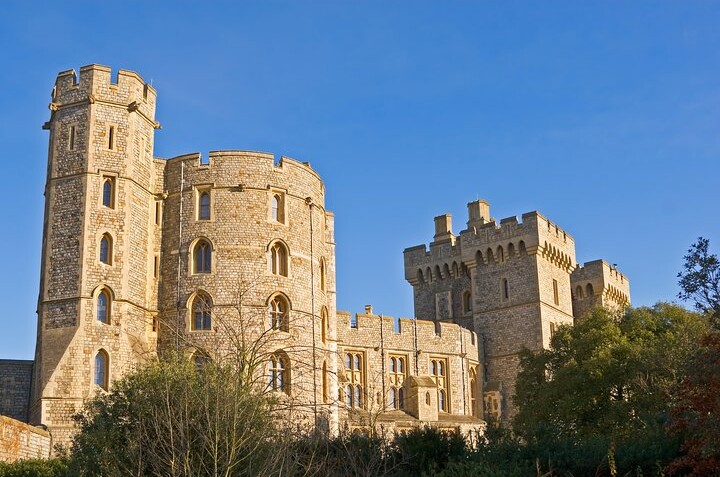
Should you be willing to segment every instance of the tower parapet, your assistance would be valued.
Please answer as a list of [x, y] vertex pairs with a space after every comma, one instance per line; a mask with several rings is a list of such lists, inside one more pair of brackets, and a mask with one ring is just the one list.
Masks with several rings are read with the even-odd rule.
[[67, 70], [58, 74], [52, 93], [51, 111], [60, 107], [84, 103], [106, 102], [126, 107], [130, 110], [137, 111], [158, 126], [154, 121], [156, 102], [156, 92], [154, 88], [144, 81], [142, 77], [133, 71], [119, 69], [115, 83], [111, 79], [112, 71], [109, 67], [95, 64], [81, 67], [79, 77], [75, 70]]
[[573, 307], [574, 318], [579, 318], [595, 307], [602, 307], [613, 310], [622, 310], [630, 306], [630, 286], [628, 278], [613, 265], [602, 259], [588, 262], [574, 270], [571, 275]]

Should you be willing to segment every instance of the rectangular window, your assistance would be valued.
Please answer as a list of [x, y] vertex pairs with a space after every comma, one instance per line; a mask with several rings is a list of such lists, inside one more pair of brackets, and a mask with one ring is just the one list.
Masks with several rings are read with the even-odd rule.
[[72, 125], [74, 126], [70, 126], [69, 137], [68, 145], [68, 149], [72, 151], [73, 150], [75, 149], [76, 129], [76, 126]]
[[390, 388], [388, 398], [388, 407], [391, 409], [404, 409], [404, 394], [403, 385], [405, 380], [407, 367], [407, 357], [403, 355], [394, 355], [390, 354], [388, 361], [388, 380]]
[[557, 280], [553, 279], [553, 293], [554, 303], [555, 305], [559, 305], [559, 297], [558, 284]]
[[161, 202], [156, 200], [155, 205], [155, 224], [157, 225], [161, 225]]
[[431, 357], [429, 373], [437, 385], [437, 396], [438, 410], [442, 412], [449, 412], [448, 374], [447, 358], [443, 358]]
[[364, 408], [364, 352], [351, 352], [345, 353], [345, 372], [346, 384], [344, 390], [344, 401], [347, 407], [352, 408]]
[[154, 272], [154, 278], [157, 278], [159, 274], [159, 258], [156, 254], [154, 257], [154, 264], [153, 268]]
[[115, 126], [111, 126], [109, 127], [108, 136], [108, 149], [113, 150], [115, 145]]
[[202, 191], [198, 191], [197, 214], [197, 220], [211, 220], [211, 198], [209, 189]]

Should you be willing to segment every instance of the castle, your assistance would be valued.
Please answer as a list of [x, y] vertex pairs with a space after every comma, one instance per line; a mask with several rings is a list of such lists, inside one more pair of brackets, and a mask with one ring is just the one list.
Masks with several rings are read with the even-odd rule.
[[[325, 185], [309, 164], [260, 152], [220, 151], [162, 159], [153, 157], [156, 91], [134, 72], [120, 69], [114, 81], [108, 67], [91, 65], [59, 73], [52, 93], [50, 120], [44, 125], [50, 135], [38, 313], [37, 348], [34, 362], [0, 360], [0, 413], [10, 417], [17, 431], [41, 440], [51, 435], [53, 443], [68, 443], [74, 430], [72, 416], [86, 400], [164, 349], [179, 349], [200, 366], [207, 360], [221, 360], [238, 353], [238, 335], [248, 336], [261, 357], [266, 390], [287, 401], [299, 421], [334, 431], [344, 426], [360, 427], [379, 422], [398, 430], [426, 423], [447, 428], [479, 428], [489, 416], [505, 420], [513, 411], [511, 399], [520, 350], [546, 347], [554, 329], [595, 306], [622, 307], [629, 305], [629, 280], [602, 259], [577, 266], [573, 238], [536, 211], [496, 222], [490, 216], [488, 204], [481, 200], [469, 203], [467, 227], [455, 236], [449, 215], [436, 217], [433, 242], [404, 250], [405, 276], [414, 291], [415, 319], [397, 319], [375, 314], [370, 306], [356, 315], [336, 310], [334, 216], [325, 207]], [[48, 432], [22, 426], [22, 422], [45, 426]]]

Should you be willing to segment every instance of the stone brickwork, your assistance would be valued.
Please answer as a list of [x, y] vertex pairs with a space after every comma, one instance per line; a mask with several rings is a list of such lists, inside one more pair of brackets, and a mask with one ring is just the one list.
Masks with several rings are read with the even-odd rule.
[[[451, 323], [406, 319], [395, 321], [392, 317], [373, 314], [370, 306], [364, 314], [352, 315], [346, 312], [337, 312], [337, 349], [340, 360], [336, 377], [338, 394], [328, 396], [328, 403], [339, 401], [341, 421], [362, 425], [380, 421], [388, 428], [388, 421], [380, 416], [393, 410], [400, 430], [422, 424], [438, 425], [441, 420], [449, 426], [464, 424], [480, 427], [482, 422], [479, 418], [481, 410], [480, 395], [481, 370], [479, 360], [477, 335], [472, 331]], [[356, 408], [348, 402], [350, 381], [346, 376], [352, 366], [351, 356], [361, 356], [361, 380], [363, 405]], [[445, 363], [447, 368], [442, 372], [444, 382], [439, 387], [431, 365], [433, 360]], [[445, 410], [438, 402], [438, 387], [445, 390]], [[391, 396], [393, 387], [403, 389], [403, 400], [394, 404], [400, 398]], [[427, 398], [432, 404], [432, 415], [421, 412]], [[390, 363], [393, 358], [403, 360], [402, 370]], [[414, 383], [431, 383], [419, 392]], [[403, 382], [397, 383], [397, 374]]]
[[[482, 344], [480, 360], [483, 364], [487, 385], [485, 401], [494, 402], [501, 396], [497, 408], [504, 410], [502, 419], [507, 419], [515, 412], [512, 401], [520, 351], [524, 349], [538, 350], [548, 346], [553, 332], [560, 325], [572, 325], [582, 306], [585, 311], [597, 305], [622, 307], [629, 305], [629, 283], [624, 276], [601, 261], [591, 262], [583, 268], [577, 266], [573, 237], [536, 211], [524, 214], [520, 223], [516, 217], [503, 218], [498, 225], [490, 216], [489, 203], [479, 200], [468, 204], [468, 226], [456, 236], [452, 231], [452, 216], [444, 215], [435, 218], [435, 236], [428, 249], [424, 244], [405, 249], [405, 277], [413, 287], [416, 316], [423, 319], [458, 323], [477, 332]], [[592, 281], [599, 299], [579, 302], [572, 288], [588, 285]], [[497, 414], [494, 406], [486, 414]]]
[[614, 266], [603, 260], [596, 260], [577, 267], [571, 274], [573, 310], [575, 316], [580, 317], [598, 305], [610, 309], [622, 309], [630, 305], [629, 279]]
[[27, 424], [23, 422], [0, 415], [0, 461], [5, 462], [12, 462], [24, 459], [37, 459], [50, 457], [52, 445], [52, 439], [48, 431]]
[[28, 410], [30, 399], [33, 365], [33, 361], [23, 360], [0, 360], [0, 414], [24, 422], [28, 422]]
[[[577, 269], [573, 238], [537, 212], [495, 222], [485, 201], [469, 203], [467, 228], [455, 236], [449, 214], [435, 218], [436, 233], [429, 249], [423, 245], [405, 250], [405, 276], [413, 286], [416, 319], [395, 320], [371, 313], [353, 315], [336, 311], [336, 270], [333, 214], [325, 208], [325, 185], [309, 163], [253, 151], [213, 151], [206, 155], [192, 153], [168, 159], [153, 158], [156, 91], [134, 72], [120, 70], [114, 78], [108, 67], [92, 65], [58, 74], [52, 96], [50, 120], [44, 126], [50, 133], [38, 316], [38, 336], [29, 410], [23, 413], [19, 389], [27, 389], [27, 371], [10, 384], [8, 412], [47, 426], [55, 443], [68, 444], [75, 429], [71, 417], [89, 398], [164, 349], [180, 349], [200, 365], [204, 360], [229, 361], [240, 359], [240, 352], [252, 348], [259, 381], [287, 406], [291, 422], [319, 426], [333, 432], [343, 426], [379, 425], [397, 430], [427, 423], [441, 427], [481, 428], [484, 401], [489, 415], [510, 415], [519, 350], [546, 347], [556, 325], [571, 324], [583, 304], [629, 303], [628, 280], [604, 262], [591, 262]], [[592, 284], [595, 298], [584, 303], [572, 290]]]

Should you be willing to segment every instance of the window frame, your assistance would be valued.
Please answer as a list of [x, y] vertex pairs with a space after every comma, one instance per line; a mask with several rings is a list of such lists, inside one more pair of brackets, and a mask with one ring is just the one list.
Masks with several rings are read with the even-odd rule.
[[[279, 292], [272, 295], [268, 300], [267, 306], [269, 318], [270, 329], [278, 331], [289, 332], [289, 326], [291, 306], [289, 299], [282, 293]], [[282, 305], [286, 308], [283, 310], [279, 305]]]
[[345, 350], [344, 363], [344, 368], [346, 383], [343, 389], [345, 396], [344, 402], [346, 407], [353, 409], [364, 409], [366, 400], [364, 392], [365, 388], [365, 352], [357, 350]]
[[[95, 320], [106, 325], [111, 323], [112, 305], [112, 296], [110, 292], [106, 287], [102, 287], [97, 294], [95, 300]], [[101, 300], [104, 300], [103, 306], [104, 310], [102, 320], [100, 315], [101, 311]]]
[[200, 237], [193, 242], [191, 250], [191, 275], [205, 275], [213, 272], [213, 262], [214, 248], [212, 243], [206, 237]]
[[[190, 300], [189, 306], [190, 320], [189, 327], [191, 332], [207, 332], [213, 330], [213, 299], [208, 293], [201, 290], [193, 294]], [[199, 317], [199, 322], [197, 321]]]
[[449, 362], [447, 357], [435, 356], [431, 356], [429, 359], [428, 368], [429, 374], [436, 384], [437, 388], [437, 396], [438, 412], [451, 413], [449, 382]]
[[[93, 361], [93, 384], [105, 391], [109, 391], [110, 375], [110, 360], [109, 353], [104, 349], [100, 347], [95, 354]], [[98, 358], [102, 358], [102, 367], [99, 368], [98, 363]], [[102, 371], [102, 375], [99, 377], [99, 369], [103, 370]]]
[[[268, 221], [272, 223], [287, 225], [287, 192], [283, 190], [274, 188], [270, 188], [268, 191]], [[275, 201], [277, 198], [277, 208], [275, 205]]]
[[[113, 239], [110, 233], [106, 232], [101, 235], [100, 241], [98, 245], [98, 256], [99, 262], [103, 264], [103, 265], [112, 266], [113, 262]], [[103, 255], [103, 243], [106, 243], [106, 248]], [[105, 258], [104, 260], [103, 257], [105, 253]]]

